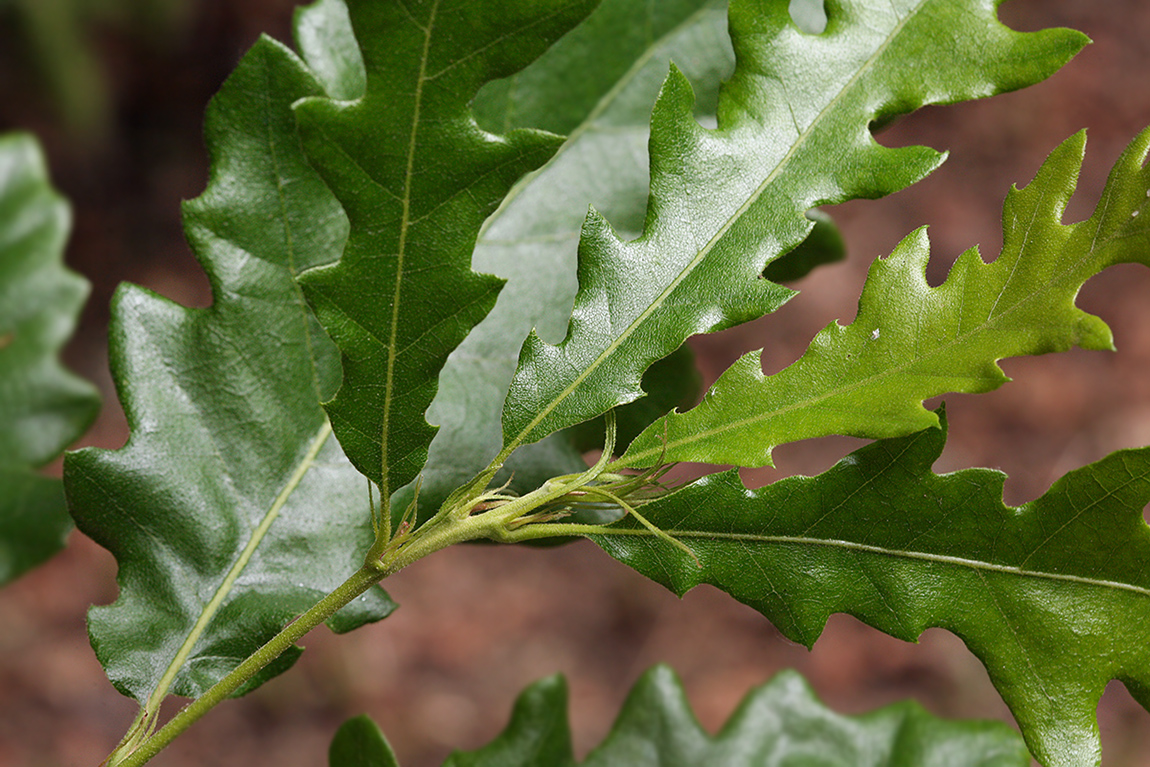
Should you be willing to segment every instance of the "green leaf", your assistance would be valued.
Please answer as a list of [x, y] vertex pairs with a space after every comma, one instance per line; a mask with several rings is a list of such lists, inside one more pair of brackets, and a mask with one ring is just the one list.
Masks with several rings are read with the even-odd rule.
[[[113, 372], [132, 432], [127, 446], [117, 451], [87, 449], [67, 456], [64, 479], [79, 528], [113, 553], [119, 563], [119, 600], [89, 612], [92, 645], [117, 690], [142, 702], [141, 732], [167, 693], [196, 697], [358, 568], [373, 537], [366, 481], [343, 456], [318, 403], [339, 385], [339, 354], [311, 315], [294, 279], [303, 268], [335, 260], [347, 235], [347, 221], [335, 199], [306, 162], [296, 135], [292, 104], [301, 97], [322, 95], [320, 84], [288, 49], [265, 37], [252, 48], [208, 108], [204, 130], [212, 161], [207, 191], [185, 207], [186, 235], [212, 283], [215, 302], [209, 309], [186, 309], [134, 285], [121, 288], [114, 299], [110, 345]], [[395, 606], [383, 591], [374, 588], [328, 621], [338, 631], [386, 616]], [[260, 673], [243, 692], [289, 667], [298, 655], [297, 648]]]
[[553, 347], [535, 333], [525, 342], [503, 415], [504, 452], [643, 396], [640, 378], [650, 364], [670, 353], [692, 334], [719, 330], [773, 311], [793, 293], [759, 277], [768, 263], [799, 245], [813, 226], [804, 213], [817, 205], [891, 193], [923, 177], [944, 158], [925, 147], [885, 148], [873, 141], [867, 126], [929, 103], [948, 103], [1022, 87], [1049, 75], [1084, 45], [1084, 36], [1063, 29], [1020, 34], [997, 23], [993, 3], [982, 0], [881, 4], [843, 3], [832, 8], [824, 35], [806, 35], [793, 24], [784, 4], [742, 0], [731, 5], [730, 28], [738, 64], [720, 95], [716, 130], [703, 129], [693, 118], [694, 96], [681, 72], [673, 67], [657, 101], [651, 123], [651, 195], [641, 238], [625, 243], [595, 210], [586, 219], [580, 245], [579, 290], [565, 340]]
[[295, 109], [308, 157], [346, 209], [352, 227], [339, 263], [310, 271], [300, 280], [318, 318], [342, 352], [344, 383], [334, 399], [325, 405], [336, 433], [355, 466], [379, 486], [384, 498], [414, 479], [423, 467], [435, 428], [425, 420], [446, 357], [492, 308], [503, 280], [471, 271], [471, 255], [479, 228], [518, 178], [548, 160], [562, 142], [558, 136], [534, 130], [514, 130], [501, 137], [481, 131], [468, 108], [480, 85], [523, 68], [592, 9], [594, 0], [483, 4], [460, 0], [389, 3], [355, 0], [348, 4], [352, 26], [361, 46], [366, 74], [365, 96], [353, 102], [316, 98], [303, 100]]
[[50, 185], [42, 153], [32, 136], [16, 134], [0, 137], [0, 424], [0, 572], [0, 584], [9, 582], [59, 551], [71, 526], [65, 507], [61, 482], [38, 475], [35, 470], [55, 458], [90, 425], [100, 407], [97, 394], [91, 386], [62, 368], [57, 354], [74, 330], [76, 317], [88, 292], [87, 282], [63, 267], [63, 250], [70, 224], [69, 206]]
[[366, 74], [362, 55], [355, 38], [345, 0], [317, 0], [313, 4], [296, 8], [294, 23], [296, 38], [301, 56], [314, 75], [322, 84], [326, 93], [335, 99], [350, 100], [362, 97], [366, 89]]
[[681, 595], [700, 583], [711, 583], [764, 614], [788, 637], [811, 647], [832, 612], [846, 612], [895, 637], [911, 642], [929, 627], [942, 627], [958, 635], [982, 662], [1011, 709], [1034, 755], [1047, 766], [1097, 764], [1100, 755], [1095, 708], [1108, 680], [1120, 678], [1143, 707], [1150, 706], [1150, 529], [1141, 516], [1150, 495], [1150, 448], [1121, 451], [1062, 478], [1041, 498], [1016, 509], [1002, 505], [1003, 473], [979, 468], [938, 476], [929, 471], [945, 444], [945, 430], [934, 428], [903, 438], [880, 441], [856, 451], [821, 476], [788, 478], [753, 492], [744, 489], [735, 470], [711, 476], [641, 508], [645, 518], [691, 549], [697, 560], [629, 517], [592, 538], [610, 554]]
[[398, 763], [392, 750], [378, 726], [366, 714], [346, 721], [335, 735], [329, 750], [329, 767], [398, 767]]
[[444, 762], [444, 767], [574, 767], [574, 760], [567, 716], [567, 686], [563, 677], [557, 675], [539, 681], [524, 690], [516, 700], [509, 725], [493, 742], [478, 750], [469, 752], [455, 752]]
[[[518, 351], [533, 326], [546, 338], [562, 338], [575, 292], [576, 241], [589, 200], [639, 232], [648, 189], [646, 150], [650, 109], [671, 57], [681, 60], [712, 113], [720, 81], [733, 67], [723, 3], [686, 0], [653, 4], [631, 0], [607, 0], [582, 24], [521, 73], [483, 88], [475, 108], [483, 124], [502, 129], [503, 125], [572, 130], [571, 135], [545, 169], [524, 179], [484, 226], [474, 253], [473, 268], [507, 279], [495, 307], [447, 360], [428, 419], [442, 425], [431, 445], [420, 484], [420, 506], [432, 512], [452, 490], [471, 479], [495, 457], [501, 446], [500, 414], [514, 371]], [[495, 482], [511, 481], [514, 489], [528, 492], [553, 476], [584, 470], [585, 464], [565, 433], [518, 452]], [[409, 486], [392, 502], [395, 510], [406, 509], [414, 490]], [[690, 386], [695, 374], [684, 363], [682, 383]], [[682, 395], [667, 403], [668, 408], [688, 398], [681, 388]], [[572, 80], [573, 67], [581, 74]]]
[[[781, 767], [785, 765], [833, 765], [845, 767], [883, 767], [901, 765], [920, 767], [1025, 767], [1030, 760], [1018, 734], [1000, 722], [950, 722], [933, 717], [915, 703], [899, 703], [859, 717], [841, 716], [825, 708], [802, 677], [794, 671], [781, 672], [769, 683], [751, 691], [719, 733], [713, 737], [704, 731], [690, 710], [681, 683], [669, 668], [659, 665], [639, 678], [606, 740], [581, 763], [585, 767]], [[566, 686], [561, 677], [551, 677], [528, 688], [517, 700], [509, 726], [493, 743], [477, 751], [454, 753], [443, 767], [574, 767], [567, 721]], [[377, 763], [350, 760], [331, 767], [355, 767]], [[386, 744], [380, 733], [374, 744]]]
[[781, 672], [769, 683], [751, 691], [716, 736], [708, 736], [691, 713], [681, 684], [668, 667], [657, 667], [645, 673], [632, 691], [608, 738], [583, 763], [584, 767], [756, 767], [763, 765], [838, 765], [854, 767], [884, 767], [888, 765], [913, 765], [917, 767], [950, 767], [957, 764], [1004, 767], [1022, 767], [1028, 763], [1025, 748], [1015, 732], [999, 722], [950, 722], [934, 718], [915, 703], [906, 702], [889, 706], [861, 717], [840, 716], [825, 708], [802, 677], [794, 671]]
[[897, 436], [935, 425], [935, 416], [921, 406], [924, 399], [949, 392], [986, 392], [1009, 380], [996, 363], [1001, 358], [1066, 350], [1076, 345], [1088, 349], [1112, 349], [1111, 333], [1103, 321], [1076, 308], [1073, 301], [1082, 285], [1101, 270], [1116, 263], [1150, 263], [1150, 225], [1142, 214], [1149, 207], [1150, 173], [1141, 166], [1150, 148], [1150, 129], [1133, 140], [1112, 171], [1096, 212], [1086, 221], [1063, 226], [1061, 216], [1074, 188], [1085, 150], [1085, 132], [1074, 135], [1052, 153], [1028, 187], [1010, 192], [1004, 207], [1004, 245], [1002, 255], [987, 265], [974, 248], [960, 256], [944, 285], [931, 289], [924, 276], [930, 248], [923, 228], [912, 234], [887, 258], [874, 261], [861, 297], [856, 321], [845, 327], [833, 322], [816, 336], [804, 357], [774, 376], [763, 376], [758, 352], [746, 355], [721, 376], [699, 407], [656, 423], [633, 444], [623, 463], [640, 466], [654, 460], [697, 461], [753, 466], [769, 463], [771, 449], [779, 444], [833, 433], [876, 438]]

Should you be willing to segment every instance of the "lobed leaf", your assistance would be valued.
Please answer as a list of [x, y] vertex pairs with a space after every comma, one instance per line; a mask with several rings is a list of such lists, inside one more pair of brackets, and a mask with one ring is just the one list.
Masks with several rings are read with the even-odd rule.
[[551, 0], [539, 3], [477, 4], [468, 0], [425, 0], [393, 4], [356, 0], [348, 3], [352, 25], [362, 51], [367, 83], [362, 97], [352, 102], [313, 97], [296, 105], [298, 124], [309, 159], [345, 207], [352, 230], [339, 262], [307, 273], [300, 281], [319, 319], [342, 352], [344, 384], [326, 407], [337, 435], [356, 467], [380, 487], [384, 498], [414, 479], [426, 462], [428, 445], [436, 431], [424, 417], [435, 395], [438, 376], [447, 356], [492, 308], [503, 280], [471, 271], [471, 255], [478, 230], [517, 179], [547, 161], [562, 142], [559, 137], [536, 130], [514, 130], [501, 137], [480, 130], [468, 106], [484, 82], [511, 74], [529, 63], [591, 10], [595, 0]]
[[[585, 21], [521, 73], [483, 87], [474, 104], [480, 124], [494, 131], [518, 127], [539, 127], [572, 133], [546, 167], [520, 181], [482, 229], [473, 255], [473, 268], [507, 279], [494, 308], [447, 360], [427, 419], [442, 426], [432, 442], [420, 482], [420, 507], [433, 511], [448, 494], [485, 468], [501, 447], [500, 414], [515, 368], [518, 351], [533, 326], [547, 338], [560, 339], [567, 323], [575, 290], [576, 242], [589, 199], [633, 230], [640, 231], [648, 181], [646, 146], [650, 110], [671, 57], [680, 61], [712, 114], [720, 81], [733, 66], [723, 3], [710, 0], [666, 0], [656, 4], [626, 0], [605, 0]], [[586, 469], [580, 451], [584, 435], [559, 434], [517, 452], [496, 482], [512, 481], [512, 488], [528, 492], [552, 477]], [[648, 384], [669, 392], [664, 409], [620, 415], [620, 421], [633, 420], [638, 431], [672, 407], [696, 396], [692, 362], [669, 366], [670, 377], [654, 370]], [[393, 510], [405, 510], [414, 493], [410, 485], [393, 501]]]
[[773, 446], [807, 438], [836, 434], [876, 438], [904, 435], [936, 424], [935, 415], [923, 408], [922, 400], [948, 392], [986, 392], [1009, 380], [996, 363], [1001, 358], [1066, 350], [1076, 345], [1088, 349], [1112, 349], [1112, 337], [1105, 322], [1076, 308], [1075, 297], [1086, 280], [1115, 263], [1150, 263], [1150, 225], [1144, 215], [1150, 202], [1150, 172], [1142, 167], [1150, 146], [1150, 129], [1132, 141], [1113, 169], [1094, 214], [1085, 221], [1063, 225], [1060, 220], [1074, 188], [1085, 150], [1085, 132], [1072, 136], [1050, 155], [1029, 187], [1011, 190], [1003, 209], [1004, 244], [1001, 256], [985, 264], [973, 248], [959, 257], [945, 283], [932, 289], [924, 277], [930, 248], [923, 228], [906, 238], [889, 257], [874, 261], [860, 299], [857, 317], [849, 327], [832, 323], [817, 335], [802, 358], [776, 375], [763, 376], [758, 351], [744, 356], [722, 375], [699, 406], [684, 414], [672, 413], [637, 438], [622, 462], [641, 466], [654, 461], [698, 461], [753, 466], [768, 464]]
[[991, 0], [904, 2], [877, 5], [848, 1], [831, 5], [824, 34], [807, 35], [793, 23], [783, 2], [736, 0], [730, 8], [730, 29], [738, 66], [720, 93], [717, 128], [706, 130], [693, 119], [694, 95], [686, 79], [674, 66], [657, 100], [651, 122], [651, 183], [642, 236], [625, 243], [601, 215], [592, 210], [585, 222], [580, 244], [578, 292], [566, 338], [554, 347], [533, 333], [524, 345], [503, 413], [504, 452], [643, 396], [640, 378], [650, 364], [670, 353], [692, 334], [715, 331], [772, 312], [793, 293], [760, 277], [766, 265], [804, 240], [813, 225], [804, 214], [813, 207], [857, 197], [877, 197], [903, 188], [933, 170], [944, 156], [926, 147], [885, 148], [875, 142], [868, 127], [928, 103], [949, 103], [1022, 87], [1049, 75], [1083, 46], [1084, 36], [1063, 29], [1019, 34], [998, 23]]
[[29, 135], [13, 134], [0, 137], [0, 424], [0, 573], [0, 584], [7, 583], [59, 551], [70, 528], [61, 481], [39, 475], [35, 470], [55, 458], [85, 431], [97, 414], [100, 399], [91, 385], [63, 369], [57, 355], [74, 330], [77, 315], [88, 292], [87, 282], [63, 266], [63, 250], [70, 224], [69, 206], [50, 185], [44, 159], [36, 141]]
[[[90, 610], [89, 629], [94, 650], [117, 689], [141, 702], [141, 732], [168, 693], [195, 698], [362, 565], [362, 553], [374, 539], [365, 480], [343, 456], [319, 403], [334, 392], [340, 376], [338, 353], [312, 316], [294, 279], [304, 268], [336, 259], [348, 232], [342, 208], [303, 158], [291, 106], [298, 98], [324, 94], [318, 81], [289, 49], [265, 37], [252, 48], [209, 106], [204, 125], [212, 165], [206, 192], [184, 206], [186, 235], [211, 282], [215, 301], [209, 309], [186, 309], [137, 286], [122, 286], [114, 300], [110, 345], [113, 372], [132, 432], [128, 444], [116, 451], [88, 449], [67, 456], [64, 477], [78, 527], [114, 554], [119, 564], [117, 602]], [[328, 625], [342, 631], [386, 616], [395, 606], [381, 589], [373, 589], [332, 618]], [[297, 647], [264, 670], [244, 692], [289, 667], [301, 651]], [[311, 46], [313, 61], [323, 48]]]
[[[637, 681], [608, 737], [581, 764], [585, 767], [634, 767], [780, 767], [784, 765], [841, 765], [845, 767], [884, 767], [888, 765], [913, 765], [917, 767], [1024, 767], [1030, 760], [1016, 732], [999, 722], [950, 722], [934, 718], [915, 703], [899, 703], [859, 717], [840, 716], [824, 707], [802, 677], [793, 671], [782, 672], [767, 684], [751, 691], [719, 733], [712, 737], [701, 728], [690, 709], [682, 685], [669, 668], [660, 666], [650, 670]], [[493, 743], [477, 751], [453, 753], [443, 767], [571, 767], [575, 765], [567, 722], [566, 683], [558, 676], [534, 684], [517, 699], [510, 724]], [[361, 758], [332, 759], [330, 767], [366, 767], [395, 763]], [[362, 746], [362, 752], [386, 750], [386, 742], [376, 728], [371, 746]], [[367, 725], [352, 719], [344, 728], [354, 724], [365, 733]], [[336, 739], [348, 740], [342, 728]]]
[[958, 635], [982, 662], [1012, 711], [1033, 753], [1047, 767], [1097, 764], [1100, 756], [1095, 708], [1108, 680], [1120, 679], [1143, 706], [1150, 708], [1150, 532], [1141, 513], [1150, 496], [1150, 448], [1121, 451], [1061, 478], [1042, 498], [1015, 509], [1002, 504], [1004, 474], [980, 468], [938, 476], [929, 470], [945, 444], [945, 429], [931, 428], [908, 437], [880, 441], [856, 451], [821, 476], [788, 478], [753, 492], [744, 489], [735, 470], [708, 477], [643, 507], [643, 516], [692, 550], [696, 559], [628, 517], [592, 538], [613, 556], [681, 595], [700, 583], [711, 583], [764, 614], [788, 637], [811, 647], [832, 612], [846, 612], [893, 636], [911, 642], [928, 627], [942, 627]]

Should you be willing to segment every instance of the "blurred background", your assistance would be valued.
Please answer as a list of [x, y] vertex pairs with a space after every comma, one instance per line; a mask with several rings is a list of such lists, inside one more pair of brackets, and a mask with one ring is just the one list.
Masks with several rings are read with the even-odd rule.
[[[516, 693], [535, 679], [558, 672], [568, 675], [577, 750], [583, 754], [604, 736], [630, 685], [650, 664], [670, 663], [681, 675], [701, 722], [714, 731], [748, 690], [784, 667], [801, 670], [829, 706], [856, 714], [909, 696], [939, 716], [1010, 718], [981, 667], [954, 636], [931, 629], [916, 646], [886, 637], [845, 616], [834, 616], [812, 653], [783, 639], [762, 617], [706, 586], [678, 599], [584, 543], [547, 551], [458, 546], [419, 563], [385, 584], [404, 608], [384, 622], [341, 638], [317, 630], [296, 668], [246, 698], [221, 706], [156, 760], [156, 765], [321, 765], [335, 727], [349, 716], [369, 712], [387, 733], [405, 767], [437, 766], [453, 747], [473, 748], [490, 740], [505, 723]], [[211, 304], [210, 291], [182, 237], [178, 203], [199, 194], [207, 178], [200, 119], [209, 98], [261, 31], [289, 41], [291, 0], [0, 0], [0, 131], [31, 130], [44, 142], [54, 182], [72, 202], [76, 219], [67, 262], [94, 284], [67, 362], [104, 391], [104, 411], [82, 443], [118, 448], [128, 436], [107, 372], [108, 299], [119, 281], [135, 281], [191, 307]], [[1150, 4], [1142, 0], [1012, 0], [1000, 11], [1005, 22], [1022, 31], [1062, 24], [1085, 31], [1095, 42], [1052, 79], [1025, 91], [971, 104], [923, 110], [880, 135], [885, 144], [922, 143], [951, 152], [950, 160], [925, 182], [884, 200], [854, 202], [831, 210], [850, 248], [847, 262], [822, 268], [798, 285], [803, 293], [771, 318], [694, 342], [707, 382], [743, 351], [766, 346], [764, 368], [772, 373], [797, 358], [816, 331], [831, 320], [851, 321], [867, 265], [913, 229], [929, 223], [934, 254], [928, 278], [937, 285], [958, 253], [975, 244], [989, 260], [999, 252], [1001, 203], [1009, 185], [1027, 183], [1049, 150], [1081, 127], [1089, 130], [1088, 160], [1067, 220], [1089, 216], [1111, 166], [1129, 139], [1150, 123]], [[1040, 495], [1057, 476], [1119, 448], [1150, 444], [1150, 275], [1138, 267], [1119, 267], [1089, 282], [1078, 303], [1111, 323], [1119, 353], [1076, 352], [1004, 363], [1017, 382], [988, 395], [948, 398], [952, 435], [938, 471], [978, 465], [1007, 471], [1006, 502], [1016, 505]], [[115, 599], [115, 564], [107, 553], [76, 533], [65, 553], [0, 593], [0, 765], [98, 765], [134, 716], [134, 704], [114, 693], [86, 644], [85, 608]], [[1106, 765], [1150, 766], [1150, 718], [1117, 682], [1110, 684], [1099, 711]], [[748, 485], [827, 468], [859, 441], [827, 438], [778, 449], [777, 469], [745, 472]]]

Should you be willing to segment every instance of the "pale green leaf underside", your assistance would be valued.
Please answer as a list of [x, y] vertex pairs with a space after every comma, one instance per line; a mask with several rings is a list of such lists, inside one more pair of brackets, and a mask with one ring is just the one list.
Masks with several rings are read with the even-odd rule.
[[99, 399], [92, 386], [63, 369], [57, 354], [73, 332], [77, 315], [89, 290], [86, 282], [63, 266], [63, 249], [70, 225], [69, 206], [49, 184], [46, 165], [38, 144], [30, 135], [14, 134], [0, 137], [0, 584], [6, 583], [59, 551], [71, 526], [65, 509], [62, 484], [57, 480], [39, 476], [35, 470], [55, 458], [88, 427], [98, 411]]
[[1115, 166], [1094, 214], [1086, 221], [1065, 225], [1060, 220], [1074, 188], [1085, 150], [1085, 133], [1074, 135], [1053, 152], [1028, 187], [1010, 192], [1004, 207], [1004, 245], [1002, 255], [987, 265], [973, 248], [958, 259], [944, 285], [932, 289], [924, 279], [929, 250], [924, 228], [911, 235], [887, 258], [875, 260], [861, 295], [856, 320], [846, 328], [834, 322], [817, 335], [802, 358], [774, 376], [762, 375], [759, 353], [747, 354], [721, 376], [699, 406], [683, 414], [672, 413], [637, 438], [622, 461], [631, 466], [660, 461], [695, 461], [752, 466], [769, 464], [771, 450], [779, 444], [833, 434], [878, 438], [907, 434], [935, 424], [935, 416], [922, 407], [922, 400], [949, 392], [986, 392], [1008, 380], [996, 363], [1003, 358], [1071, 349], [1112, 349], [1111, 332], [1101, 320], [1074, 307], [1080, 286], [1101, 270], [1118, 263], [1150, 263], [1150, 173], [1142, 165], [1150, 145], [1150, 130], [1135, 139]]
[[[584, 767], [796, 767], [800, 765], [846, 767], [1023, 767], [1029, 762], [1025, 747], [1014, 731], [998, 722], [951, 722], [935, 718], [914, 703], [900, 703], [857, 717], [837, 715], [818, 701], [808, 684], [796, 672], [782, 672], [767, 684], [751, 691], [716, 736], [703, 730], [690, 709], [682, 685], [669, 668], [661, 666], [648, 671], [636, 682], [607, 738], [580, 763]], [[532, 685], [518, 697], [508, 727], [490, 744], [478, 750], [452, 754], [443, 767], [576, 767], [567, 720], [567, 688], [562, 677], [552, 677]], [[378, 729], [361, 719], [347, 722], [333, 743], [330, 767], [393, 767], [398, 763], [377, 756], [391, 753]]]
[[912, 641], [930, 626], [955, 632], [982, 662], [1011, 709], [1036, 757], [1048, 767], [1097, 764], [1099, 752], [1095, 707], [1108, 681], [1119, 678], [1144, 707], [1150, 705], [1150, 531], [1141, 514], [1150, 496], [1150, 448], [1121, 451], [1064, 477], [1039, 499], [1015, 510], [1002, 505], [1003, 474], [980, 468], [939, 476], [929, 470], [943, 448], [945, 432], [935, 427], [905, 438], [880, 441], [856, 451], [822, 476], [788, 478], [756, 491], [745, 490], [735, 470], [711, 476], [642, 508], [646, 518], [694, 551], [697, 561], [628, 518], [592, 538], [615, 557], [680, 594], [703, 582], [712, 584], [763, 613], [789, 638], [812, 646], [830, 613], [846, 612], [898, 638]]
[[354, 36], [347, 7], [344, 0], [318, 0], [310, 5], [298, 8], [295, 13], [294, 25], [297, 44], [302, 58], [331, 98], [339, 100], [351, 100], [363, 97], [366, 87], [366, 75], [362, 55]]
[[1065, 29], [1019, 34], [997, 23], [994, 2], [941, 0], [876, 4], [845, 2], [832, 7], [824, 34], [805, 35], [792, 22], [785, 3], [740, 0], [731, 4], [729, 24], [738, 67], [720, 92], [717, 129], [704, 129], [693, 118], [694, 95], [677, 68], [667, 78], [652, 115], [650, 195], [642, 237], [624, 243], [603, 217], [594, 211], [586, 219], [580, 244], [579, 290], [565, 340], [553, 347], [534, 333], [525, 342], [502, 416], [505, 452], [642, 396], [641, 374], [653, 361], [669, 354], [692, 334], [719, 330], [775, 310], [792, 292], [759, 277], [767, 264], [799, 243], [812, 228], [805, 211], [822, 204], [891, 193], [924, 176], [942, 160], [941, 154], [923, 147], [885, 148], [874, 142], [868, 126], [929, 103], [949, 103], [1022, 87], [1046, 77], [1079, 50], [1086, 38]]
[[404, 3], [357, 0], [348, 3], [351, 24], [361, 46], [366, 82], [363, 96], [351, 102], [312, 97], [296, 105], [298, 124], [308, 158], [346, 209], [352, 230], [338, 263], [310, 271], [300, 281], [318, 318], [342, 352], [343, 383], [334, 399], [325, 405], [338, 438], [356, 467], [380, 487], [384, 497], [413, 480], [424, 466], [435, 429], [424, 417], [436, 393], [438, 375], [448, 355], [491, 309], [503, 280], [471, 270], [471, 255], [480, 226], [520, 177], [543, 164], [558, 148], [561, 138], [541, 131], [514, 130], [501, 137], [480, 130], [468, 106], [485, 81], [507, 76], [528, 64], [593, 8], [593, 0], [550, 0], [533, 3], [476, 3], [471, 0], [410, 0]]
[[[197, 696], [362, 565], [362, 553], [373, 540], [366, 481], [344, 457], [319, 404], [339, 383], [339, 355], [309, 312], [294, 278], [303, 268], [335, 260], [347, 235], [347, 217], [301, 154], [291, 104], [324, 91], [294, 53], [265, 38], [248, 53], [208, 108], [204, 133], [212, 157], [206, 192], [185, 206], [185, 233], [211, 281], [215, 302], [209, 309], [186, 309], [134, 285], [121, 288], [114, 299], [110, 344], [113, 372], [132, 433], [127, 446], [115, 451], [88, 449], [67, 456], [65, 476], [72, 511], [80, 528], [118, 558], [120, 595], [114, 604], [92, 608], [88, 628], [97, 655], [117, 689], [143, 703], [144, 716], [153, 716], [166, 694]], [[395, 606], [381, 590], [374, 588], [328, 623], [341, 631], [386, 616]], [[255, 678], [245, 691], [289, 667], [300, 652], [296, 648]]]
[[[533, 326], [547, 339], [559, 341], [567, 324], [575, 292], [576, 244], [589, 201], [629, 231], [640, 232], [648, 185], [647, 143], [650, 111], [671, 58], [681, 62], [700, 96], [700, 104], [714, 106], [720, 81], [733, 68], [724, 4], [699, 0], [678, 0], [653, 5], [632, 0], [607, 0], [582, 24], [521, 73], [481, 90], [475, 108], [485, 128], [539, 127], [572, 133], [547, 166], [519, 183], [481, 230], [473, 257], [473, 269], [507, 279], [493, 310], [448, 358], [427, 420], [440, 425], [420, 478], [420, 508], [433, 512], [448, 493], [472, 478], [496, 456], [501, 446], [500, 414], [522, 342]], [[584, 462], [566, 434], [559, 434], [517, 452], [496, 482], [512, 478], [514, 488], [530, 491], [551, 477], [584, 470]], [[393, 510], [402, 511], [413, 497], [411, 485], [394, 498]]]

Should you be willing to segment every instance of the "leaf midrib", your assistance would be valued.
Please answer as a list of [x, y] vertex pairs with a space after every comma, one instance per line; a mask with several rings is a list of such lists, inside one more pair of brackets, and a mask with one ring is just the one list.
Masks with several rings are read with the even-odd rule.
[[859, 68], [833, 98], [820, 110], [805, 131], [801, 132], [789, 149], [768, 175], [724, 223], [689, 263], [678, 273], [673, 281], [658, 294], [644, 311], [634, 320], [597, 356], [504, 447], [503, 455], [508, 454], [517, 447], [569, 396], [622, 346], [665, 301], [683, 281], [687, 279], [741, 217], [762, 195], [770, 184], [783, 173], [788, 163], [822, 122], [826, 114], [837, 105], [886, 50], [910, 20], [916, 16], [926, 0], [921, 0], [892, 29], [883, 42]]
[[243, 549], [202, 611], [143, 707], [151, 716], [158, 712], [159, 706], [166, 697], [171, 686], [197, 642], [229, 595], [235, 583], [252, 558], [290, 497], [311, 467], [331, 433], [330, 423], [326, 419], [315, 435], [306, 453], [249, 538]]
[[408, 230], [411, 224], [411, 201], [415, 162], [417, 151], [417, 139], [420, 125], [423, 88], [426, 81], [430, 47], [440, 0], [434, 0], [430, 9], [426, 26], [415, 24], [424, 34], [424, 42], [414, 94], [411, 130], [406, 161], [400, 225], [396, 256], [395, 279], [389, 335], [387, 361], [384, 385], [383, 411], [380, 435], [381, 467], [380, 497], [383, 504], [387, 504], [391, 494], [389, 475], [390, 462], [389, 449], [390, 412], [393, 400], [402, 286]]
[[[1141, 596], [1150, 597], [1150, 589], [1120, 582], [1075, 575], [1024, 569], [1020, 567], [948, 555], [878, 546], [845, 540], [813, 538], [804, 536], [774, 536], [749, 533], [727, 533], [698, 530], [666, 529], [665, 533], [675, 539], [695, 539], [745, 542], [767, 544], [819, 546], [964, 567], [977, 571], [1003, 573], [1027, 578], [1078, 583], [1083, 585], [1127, 591]], [[654, 534], [644, 529], [623, 529], [601, 528], [592, 533], [586, 533], [589, 537], [602, 536], [647, 537], [657, 540]]]
[[[311, 467], [331, 432], [330, 422], [325, 417], [303, 457], [250, 536], [246, 544], [201, 612], [144, 705], [143, 710], [150, 716], [156, 713], [197, 642], [229, 596], [236, 581], [247, 566], [290, 497]], [[294, 279], [298, 274], [291, 221], [287, 213], [287, 204], [274, 133], [266, 115], [272, 111], [270, 94], [273, 90], [269, 72], [265, 67], [265, 90], [267, 108], [265, 112], [266, 137], [273, 167], [277, 169], [275, 179], [287, 254], [287, 264], [298, 301], [306, 347], [312, 367], [311, 376], [317, 397], [316, 402], [320, 402], [319, 378], [313, 346], [307, 326], [308, 309], [300, 288]]]

